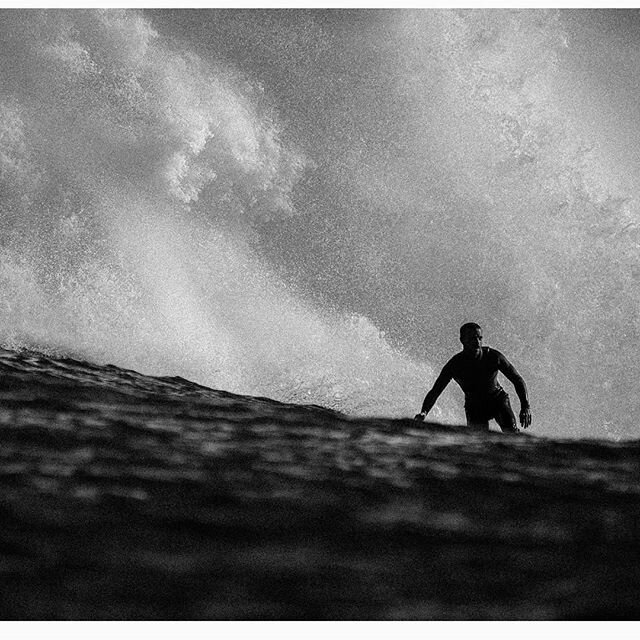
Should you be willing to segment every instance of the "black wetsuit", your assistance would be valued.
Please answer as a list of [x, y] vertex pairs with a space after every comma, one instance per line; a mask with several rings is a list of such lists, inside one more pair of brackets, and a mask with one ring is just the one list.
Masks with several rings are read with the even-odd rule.
[[503, 431], [518, 431], [515, 416], [511, 407], [508, 395], [497, 381], [498, 372], [502, 372], [514, 385], [521, 401], [528, 406], [524, 382], [502, 353], [489, 347], [482, 347], [482, 357], [476, 358], [462, 351], [451, 358], [443, 368], [432, 389], [425, 398], [422, 411], [426, 413], [431, 409], [437, 398], [451, 380], [455, 380], [465, 393], [465, 411], [468, 425], [489, 429], [489, 420], [495, 419]]

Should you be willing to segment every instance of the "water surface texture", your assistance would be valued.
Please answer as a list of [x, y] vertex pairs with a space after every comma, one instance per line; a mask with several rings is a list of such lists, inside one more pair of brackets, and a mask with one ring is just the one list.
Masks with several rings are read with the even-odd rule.
[[640, 443], [587, 440], [553, 440], [402, 420], [353, 418], [319, 407], [292, 405], [208, 389], [179, 378], [152, 378], [128, 370], [24, 352], [0, 352], [0, 577], [0, 616], [4, 619], [342, 620], [637, 619], [640, 614]]

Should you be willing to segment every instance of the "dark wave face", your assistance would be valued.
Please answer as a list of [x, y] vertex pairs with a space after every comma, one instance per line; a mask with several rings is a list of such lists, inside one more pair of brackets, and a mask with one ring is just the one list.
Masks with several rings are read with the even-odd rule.
[[[9, 349], [25, 348], [162, 375], [180, 376], [232, 392], [318, 404], [355, 415], [412, 416], [443, 363], [458, 349], [457, 330], [464, 321], [480, 322], [487, 342], [507, 354], [530, 385], [536, 432], [555, 436], [636, 438], [638, 406], [637, 168], [636, 98], [630, 83], [640, 64], [634, 43], [636, 12], [485, 10], [270, 10], [136, 11], [2, 10], [0, 25], [0, 211], [3, 232], [0, 259], [0, 342]], [[434, 411], [433, 418], [454, 423], [463, 416], [459, 393], [447, 390]]]
[[0, 616], [4, 619], [174, 619], [299, 619], [303, 620], [368, 619], [638, 619], [638, 524], [640, 516], [640, 443], [587, 440], [553, 440], [402, 420], [353, 418], [319, 407], [286, 404], [209, 389], [176, 377], [153, 378], [128, 370], [28, 352], [1, 351], [0, 356], [0, 566], [4, 587], [0, 592]]

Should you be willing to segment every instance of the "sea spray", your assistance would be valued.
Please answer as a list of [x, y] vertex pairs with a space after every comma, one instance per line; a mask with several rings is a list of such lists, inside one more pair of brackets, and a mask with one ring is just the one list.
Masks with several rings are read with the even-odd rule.
[[4, 22], [6, 53], [18, 62], [4, 70], [11, 78], [2, 113], [2, 213], [6, 221], [0, 274], [3, 296], [0, 319], [3, 344], [12, 348], [25, 347], [129, 367], [156, 374], [181, 375], [207, 385], [286, 400], [317, 403], [356, 413], [406, 413], [416, 405], [432, 370], [393, 350], [365, 317], [316, 309], [278, 277], [243, 237], [248, 219], [293, 215], [290, 193], [308, 161], [299, 151], [283, 142], [271, 107], [261, 100], [259, 89], [228, 69], [208, 64], [192, 53], [170, 49], [139, 13], [115, 11], [89, 12], [9, 12]]
[[[564, 57], [572, 44], [561, 13], [550, 11], [276, 11], [134, 12], [108, 11], [3, 11], [0, 149], [2, 235], [0, 333], [4, 345], [31, 347], [139, 369], [147, 373], [179, 375], [228, 390], [317, 403], [357, 413], [412, 414], [441, 366], [458, 347], [456, 328], [467, 320], [481, 322], [489, 344], [503, 350], [529, 382], [536, 431], [549, 434], [601, 436], [608, 424], [629, 437], [635, 432], [637, 363], [628, 345], [638, 341], [635, 194], [621, 191], [588, 139], [580, 138], [563, 102], [573, 79]], [[443, 396], [434, 417], [461, 420], [460, 393], [452, 389]]]
[[[579, 84], [569, 57], [573, 36], [563, 12], [549, 11], [426, 11], [317, 12], [298, 17], [284, 12], [258, 25], [265, 15], [246, 12], [234, 20], [218, 12], [210, 25], [215, 35], [212, 43], [197, 42], [212, 55], [223, 55], [233, 32], [235, 59], [260, 71], [262, 80], [281, 101], [318, 168], [295, 186], [294, 199], [303, 217], [261, 225], [261, 247], [320, 300], [364, 314], [415, 357], [440, 367], [457, 348], [456, 329], [468, 319], [482, 323], [488, 343], [504, 351], [530, 383], [536, 431], [552, 434], [599, 436], [612, 421], [632, 436], [638, 413], [635, 389], [638, 372], [633, 346], [638, 341], [637, 234], [638, 209], [634, 191], [620, 187], [626, 172], [612, 173], [610, 160], [589, 138], [580, 117]], [[238, 53], [246, 45], [265, 58], [259, 63]], [[259, 32], [260, 40], [251, 46], [250, 34]], [[296, 37], [282, 37], [290, 28]]]

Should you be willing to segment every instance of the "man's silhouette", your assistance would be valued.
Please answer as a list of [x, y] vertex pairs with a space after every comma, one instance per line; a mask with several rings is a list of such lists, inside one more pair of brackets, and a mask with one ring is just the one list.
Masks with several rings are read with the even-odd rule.
[[466, 323], [460, 329], [460, 340], [463, 346], [463, 350], [451, 358], [444, 367], [423, 402], [421, 413], [415, 416], [416, 420], [423, 421], [441, 393], [452, 379], [460, 385], [465, 395], [465, 411], [468, 426], [489, 429], [489, 420], [495, 419], [502, 431], [517, 432], [516, 418], [511, 407], [508, 395], [496, 380], [498, 372], [503, 373], [513, 384], [521, 404], [520, 423], [525, 430], [531, 423], [531, 415], [525, 382], [517, 371], [499, 351], [482, 345], [482, 328], [474, 323]]

